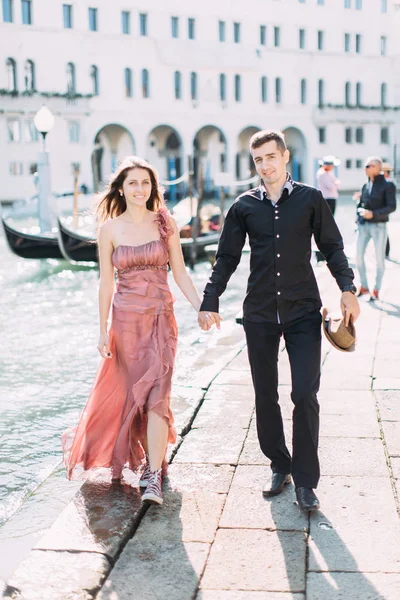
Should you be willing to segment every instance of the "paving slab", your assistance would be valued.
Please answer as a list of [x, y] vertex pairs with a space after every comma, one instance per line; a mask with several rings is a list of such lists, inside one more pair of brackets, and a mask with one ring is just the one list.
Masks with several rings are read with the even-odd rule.
[[395, 390], [400, 391], [400, 378], [386, 376], [388, 377], [378, 377], [374, 380], [373, 387], [374, 390]]
[[368, 419], [376, 417], [375, 400], [373, 391], [367, 390], [360, 391], [356, 390], [330, 390], [324, 389], [319, 392], [318, 397], [320, 408], [320, 416], [335, 414], [339, 415], [356, 416], [361, 420], [366, 416]]
[[147, 540], [147, 534], [144, 528], [139, 527], [133, 539], [128, 543], [100, 592], [95, 600], [131, 600], [135, 598], [142, 600], [168, 599], [179, 600], [188, 600], [194, 598], [209, 550], [209, 544], [190, 542], [186, 543], [160, 540], [156, 543]]
[[319, 453], [321, 468], [321, 473], [326, 475], [343, 476], [363, 476], [368, 477], [372, 475], [377, 476], [388, 477], [388, 471], [383, 446], [381, 439], [363, 438], [340, 438], [326, 437], [320, 439]]
[[[256, 426], [256, 419], [253, 417], [239, 460], [239, 464], [244, 465], [270, 465], [270, 460], [262, 453], [257, 435]], [[283, 419], [285, 437], [288, 448], [291, 450], [292, 431], [292, 421], [288, 419]]]
[[177, 355], [177, 362], [179, 369], [174, 370], [173, 381], [173, 385], [181, 385], [189, 387], [200, 387], [206, 390], [213, 380], [230, 361], [244, 348], [245, 344], [244, 334], [243, 330], [231, 321], [225, 321], [222, 326], [221, 331], [214, 330], [205, 334], [199, 333], [199, 341], [203, 336], [207, 336], [207, 342], [204, 353], [199, 354], [197, 345], [193, 344]]
[[356, 352], [349, 354], [337, 351], [331, 351], [329, 354], [323, 366], [322, 370], [323, 376], [327, 373], [335, 372], [341, 374], [353, 379], [354, 375], [372, 377], [374, 368], [374, 357], [372, 354], [368, 357], [358, 356]]
[[400, 597], [400, 578], [398, 574], [382, 573], [309, 573], [307, 576], [307, 600], [398, 600]]
[[389, 477], [373, 477], [370, 473], [369, 477], [322, 477], [318, 492], [322, 509], [310, 517], [309, 556], [309, 571], [342, 571], [395, 572], [400, 574], [400, 521], [398, 517]]
[[400, 479], [400, 457], [391, 457], [391, 460], [390, 458], [392, 468], [393, 476], [396, 479]]
[[21, 508], [5, 523], [0, 527], [0, 580], [7, 580], [21, 561], [25, 558], [72, 499], [82, 485], [83, 481], [69, 481], [65, 476], [65, 467], [60, 465], [53, 474], [40, 485], [23, 504]]
[[199, 411], [193, 424], [193, 428], [209, 428], [216, 427], [220, 428], [222, 423], [224, 427], [230, 426], [237, 427], [248, 428], [254, 409], [254, 395], [253, 388], [249, 386], [232, 386], [234, 385], [221, 386], [213, 384], [208, 391], [204, 401]]
[[192, 463], [215, 464], [228, 464], [237, 465], [239, 458], [247, 432], [246, 429], [238, 427], [223, 427], [222, 424], [220, 428], [212, 428], [208, 430], [200, 429], [192, 429], [185, 437], [174, 460], [175, 463]]
[[384, 437], [388, 452], [390, 456], [396, 456], [400, 457], [400, 421], [391, 422], [387, 421], [382, 421], [382, 426]]
[[76, 495], [37, 544], [34, 548], [44, 550], [61, 550], [95, 552], [101, 553], [114, 558], [119, 551], [122, 543], [130, 537], [132, 529], [143, 513], [143, 508], [139, 489], [116, 482], [107, 484], [87, 482], [80, 489]]
[[376, 399], [381, 419], [387, 421], [400, 421], [400, 391], [396, 390], [389, 390], [387, 391], [376, 391], [375, 394]]
[[371, 376], [361, 375], [356, 373], [350, 377], [347, 370], [338, 370], [328, 371], [323, 366], [321, 381], [321, 391], [330, 389], [343, 391], [346, 390], [371, 390], [372, 378]]
[[90, 600], [96, 597], [97, 592], [111, 569], [110, 564], [105, 556], [100, 554], [81, 552], [75, 553], [33, 550], [29, 555], [18, 567], [9, 580], [7, 589], [2, 598], [33, 600]]
[[320, 419], [320, 437], [342, 437], [365, 438], [380, 438], [380, 430], [375, 409], [362, 414], [362, 418], [354, 419], [349, 419], [348, 415], [323, 415]]
[[229, 370], [242, 371], [250, 371], [250, 366], [247, 351], [247, 346], [228, 364], [226, 368]]
[[[300, 511], [295, 503], [295, 496], [293, 484], [286, 485], [284, 491], [278, 496], [271, 498], [263, 498], [262, 491], [264, 487], [271, 478], [271, 470], [262, 466], [238, 466], [235, 473], [222, 515], [219, 526], [223, 528], [256, 529], [299, 531], [305, 531], [308, 527], [308, 518]], [[242, 502], [245, 497], [246, 501]]]
[[213, 383], [215, 385], [241, 385], [252, 386], [252, 380], [250, 371], [237, 370], [233, 370], [223, 369], [219, 374], [214, 380]]
[[195, 414], [204, 397], [204, 390], [199, 387], [189, 387], [174, 385], [172, 390], [171, 399], [171, 406], [175, 419], [175, 426], [177, 433], [181, 436], [186, 434], [189, 429]]
[[201, 584], [201, 589], [224, 590], [234, 589], [246, 591], [299, 592], [305, 592], [305, 571], [306, 549], [305, 534], [300, 532], [272, 532], [263, 530], [219, 529], [209, 556]]
[[378, 360], [385, 359], [392, 360], [394, 356], [396, 356], [398, 352], [399, 347], [397, 342], [393, 342], [393, 335], [391, 341], [378, 339], [376, 347], [376, 357]]
[[295, 593], [263, 592], [252, 591], [222, 590], [200, 590], [195, 600], [305, 600], [304, 594], [300, 593]]
[[146, 530], [146, 540], [152, 541], [156, 546], [160, 540], [178, 542], [204, 542], [211, 543], [214, 539], [226, 497], [233, 475], [234, 467], [226, 466], [213, 466], [174, 464], [169, 468], [169, 475], [166, 479], [163, 488], [164, 502], [161, 509], [155, 506], [150, 507], [142, 521], [140, 526]]
[[388, 378], [390, 379], [394, 376], [398, 375], [398, 367], [399, 363], [398, 358], [398, 350], [396, 354], [390, 359], [383, 357], [381, 358], [377, 356], [374, 363], [374, 377], [378, 379], [383, 378]]

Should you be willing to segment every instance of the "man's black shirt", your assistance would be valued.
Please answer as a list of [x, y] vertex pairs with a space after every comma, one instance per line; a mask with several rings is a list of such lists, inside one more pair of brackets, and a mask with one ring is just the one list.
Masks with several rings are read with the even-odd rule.
[[280, 200], [274, 206], [260, 186], [240, 195], [228, 211], [216, 254], [216, 260], [210, 279], [205, 288], [201, 311], [219, 312], [219, 297], [224, 291], [231, 276], [239, 264], [247, 233], [251, 250], [250, 261], [250, 273], [243, 309], [243, 317], [251, 321], [282, 323], [291, 321], [321, 307], [321, 301], [311, 262], [311, 241], [313, 233], [318, 247], [327, 260], [327, 264], [340, 289], [353, 283], [354, 275], [344, 254], [342, 238], [331, 212], [321, 193], [315, 188], [292, 181], [292, 190], [284, 188]]

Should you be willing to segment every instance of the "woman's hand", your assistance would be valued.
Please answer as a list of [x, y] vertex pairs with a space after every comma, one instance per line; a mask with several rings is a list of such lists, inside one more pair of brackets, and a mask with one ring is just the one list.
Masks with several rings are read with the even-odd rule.
[[220, 325], [223, 317], [220, 317], [219, 313], [206, 311], [200, 311], [198, 314], [198, 323], [201, 329], [207, 332], [212, 326], [214, 323], [218, 329], [220, 329]]
[[98, 348], [100, 355], [104, 358], [112, 358], [112, 354], [110, 350], [110, 346], [109, 337], [108, 333], [101, 333], [100, 336], [97, 348]]

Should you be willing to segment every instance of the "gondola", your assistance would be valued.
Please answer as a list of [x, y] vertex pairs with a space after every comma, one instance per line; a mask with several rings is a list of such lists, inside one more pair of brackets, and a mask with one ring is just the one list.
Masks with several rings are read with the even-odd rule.
[[63, 256], [60, 250], [57, 237], [51, 234], [46, 235], [26, 233], [13, 228], [2, 218], [2, 221], [7, 241], [12, 252], [23, 258], [34, 259], [62, 259]]
[[84, 235], [68, 229], [62, 221], [58, 218], [58, 242], [63, 256], [70, 262], [98, 262], [98, 256], [96, 239], [92, 236]]
[[[58, 222], [59, 230], [59, 241], [62, 254], [68, 260], [74, 262], [89, 261], [94, 262], [98, 262], [97, 249], [97, 245], [95, 239], [89, 236], [82, 235], [67, 228], [60, 219]], [[219, 236], [219, 232], [205, 234], [197, 238], [196, 244], [197, 248], [197, 257], [200, 258], [206, 256], [205, 247], [210, 244], [214, 244], [218, 242]], [[187, 262], [191, 257], [191, 246], [193, 242], [192, 238], [180, 238], [184, 258]]]
[[[220, 232], [214, 232], [210, 233], [206, 233], [200, 236], [196, 240], [196, 258], [204, 258], [207, 254], [205, 248], [209, 245], [217, 244], [220, 236]], [[181, 238], [181, 245], [183, 254], [185, 261], [189, 261], [191, 257], [191, 249], [193, 242], [193, 238]]]

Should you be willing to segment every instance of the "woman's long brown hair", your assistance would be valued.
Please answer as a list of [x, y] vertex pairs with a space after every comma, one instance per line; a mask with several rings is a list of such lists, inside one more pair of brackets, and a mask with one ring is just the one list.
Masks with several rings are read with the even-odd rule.
[[96, 209], [96, 213], [99, 225], [108, 219], [116, 217], [125, 212], [126, 208], [126, 202], [125, 197], [120, 195], [120, 191], [127, 176], [129, 171], [134, 168], [144, 169], [148, 172], [151, 182], [151, 193], [146, 205], [149, 210], [155, 212], [164, 204], [163, 189], [159, 183], [157, 172], [148, 162], [141, 158], [136, 156], [128, 156], [123, 159], [118, 168], [112, 175], [108, 186], [104, 194], [101, 196]]

